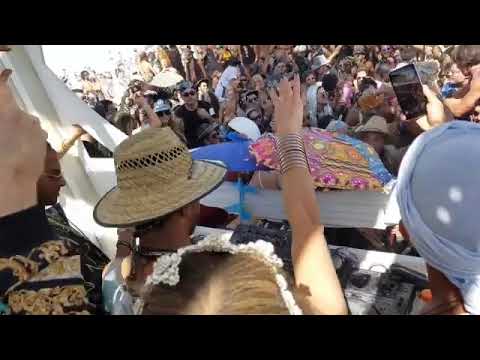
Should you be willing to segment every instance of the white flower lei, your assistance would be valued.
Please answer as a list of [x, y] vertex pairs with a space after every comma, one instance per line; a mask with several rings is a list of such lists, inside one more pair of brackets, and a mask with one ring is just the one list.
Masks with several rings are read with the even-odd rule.
[[[178, 249], [176, 253], [162, 255], [156, 261], [154, 265], [152, 274], [146, 280], [145, 287], [162, 283], [172, 286], [177, 285], [180, 280], [179, 272], [179, 268], [183, 255], [189, 253], [212, 252], [226, 252], [232, 254], [247, 253], [256, 255], [263, 259], [265, 263], [271, 266], [275, 273], [275, 278], [280, 290], [282, 298], [288, 310], [291, 315], [300, 315], [304, 314], [297, 304], [291, 292], [288, 288], [287, 282], [284, 276], [277, 271], [284, 266], [282, 260], [275, 254], [273, 245], [263, 240], [238, 245], [231, 243], [227, 234], [220, 235], [209, 235], [196, 244]], [[134, 314], [141, 314], [143, 310], [144, 301], [140, 298], [136, 302], [134, 306]]]

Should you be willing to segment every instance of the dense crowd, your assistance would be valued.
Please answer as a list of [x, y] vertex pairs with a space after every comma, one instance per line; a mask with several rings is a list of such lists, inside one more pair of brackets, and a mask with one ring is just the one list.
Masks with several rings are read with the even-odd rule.
[[[228, 122], [237, 117], [249, 118], [255, 122], [262, 133], [271, 132], [274, 109], [269, 93], [270, 89], [275, 88], [282, 77], [291, 78], [295, 73], [300, 74], [304, 107], [304, 125], [343, 132], [357, 137], [373, 146], [390, 172], [396, 176], [403, 155], [411, 142], [430, 125], [420, 121], [409, 121], [402, 114], [389, 80], [389, 72], [402, 63], [415, 63], [425, 84], [438, 96], [448, 98], [469, 82], [452, 60], [451, 53], [453, 46], [343, 45], [261, 45], [202, 45], [179, 46], [157, 46], [149, 52], [135, 53], [135, 65], [126, 66], [121, 62], [112, 74], [83, 71], [80, 75], [81, 80], [74, 91], [103, 117], [129, 135], [151, 126], [170, 126], [191, 148], [226, 141], [229, 130]], [[477, 121], [478, 110], [463, 115], [466, 120]]]
[[[453, 46], [429, 45], [223, 45], [170, 45], [157, 47], [149, 51], [132, 54], [134, 61], [117, 64], [113, 79], [110, 73], [96, 75], [93, 71], [81, 73], [81, 88], [73, 89], [98, 113], [129, 136], [149, 127], [169, 126], [190, 149], [231, 140], [232, 129], [228, 123], [235, 118], [254, 120], [261, 134], [275, 131], [272, 124], [274, 108], [269, 91], [276, 87], [283, 77], [291, 78], [299, 73], [304, 107], [304, 126], [344, 133], [364, 141], [375, 149], [384, 165], [392, 175], [397, 176], [401, 161], [410, 144], [420, 134], [433, 126], [424, 119], [405, 119], [389, 80], [390, 71], [403, 63], [415, 63], [422, 81], [438, 98], [452, 98], [455, 92], [468, 84], [468, 79], [452, 60]], [[384, 231], [368, 229], [329, 230], [331, 238], [342, 238], [341, 244], [392, 251], [412, 251], [399, 232], [398, 226]], [[252, 179], [252, 184], [267, 188], [279, 189], [278, 173], [273, 172], [257, 172]], [[90, 155], [104, 157], [109, 152], [92, 139], [87, 143]], [[462, 117], [467, 120], [477, 121], [478, 113], [475, 109]], [[209, 225], [223, 224], [224, 214], [219, 222], [207, 221]], [[172, 73], [178, 76], [169, 79]]]
[[[60, 156], [80, 137], [92, 157], [114, 156], [118, 186], [103, 196], [94, 209], [94, 218], [100, 225], [120, 228], [116, 259], [110, 262], [78, 229], [74, 229], [56, 203], [60, 188], [65, 185], [56, 153], [50, 146], [39, 152], [46, 139], [39, 128], [25, 125], [33, 119], [18, 109], [6, 86], [8, 71], [2, 73], [0, 126], [17, 127], [19, 139], [0, 138], [0, 144], [21, 155], [2, 165], [21, 179], [16, 182], [6, 176], [2, 184], [27, 185], [33, 181], [38, 194], [17, 198], [2, 187], [6, 200], [1, 211], [2, 240], [15, 233], [22, 221], [35, 225], [22, 231], [24, 250], [12, 244], [0, 256], [0, 280], [3, 305], [12, 313], [90, 313], [108, 312], [116, 314], [239, 313], [343, 314], [348, 312], [326, 243], [420, 255], [427, 261], [431, 295], [425, 313], [438, 314], [480, 313], [477, 224], [467, 210], [475, 206], [477, 171], [470, 168], [470, 176], [465, 176], [465, 167], [476, 159], [480, 102], [480, 46], [406, 45], [171, 45], [156, 47], [154, 51], [137, 53], [134, 66], [119, 65], [113, 75], [82, 71], [80, 85], [71, 89], [101, 116], [129, 136], [112, 154], [78, 126], [74, 137], [64, 143]], [[196, 224], [224, 227], [235, 218], [220, 209], [202, 207], [198, 200], [219, 186], [224, 179], [247, 175], [233, 173], [219, 164], [193, 160], [187, 150], [233, 140], [238, 134], [231, 121], [253, 121], [261, 134], [276, 133], [281, 170], [251, 174], [245, 178], [255, 186], [281, 190], [292, 235], [293, 284], [288, 285], [270, 249], [261, 243], [246, 247], [236, 246], [221, 237], [190, 238]], [[387, 231], [367, 229], [323, 229], [301, 134], [302, 128], [318, 128], [359, 138], [374, 150], [390, 173], [398, 177], [398, 201], [403, 221]], [[405, 117], [388, 77], [392, 69], [413, 62], [421, 79], [428, 113], [415, 118]], [[33, 291], [21, 281], [31, 281], [55, 261], [71, 261], [78, 252], [90, 262], [86, 279], [96, 290], [88, 292], [77, 283], [74, 287], [60, 283], [55, 287]], [[37, 228], [36, 238], [62, 241], [28, 241]], [[25, 138], [39, 138], [38, 144], [25, 145]], [[33, 298], [43, 301], [38, 309], [28, 302]], [[60, 301], [62, 292], [71, 297], [72, 301]], [[45, 169], [31, 163], [40, 158]], [[45, 205], [55, 205], [44, 214]], [[7, 276], [1, 269], [13, 269]], [[33, 168], [27, 173], [16, 169]], [[103, 274], [91, 269], [105, 269]]]

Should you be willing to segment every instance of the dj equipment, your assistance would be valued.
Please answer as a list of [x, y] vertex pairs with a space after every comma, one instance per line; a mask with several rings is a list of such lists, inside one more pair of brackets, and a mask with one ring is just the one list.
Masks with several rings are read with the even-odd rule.
[[[344, 248], [331, 249], [332, 259], [345, 295], [351, 314], [356, 315], [368, 315], [372, 314], [383, 315], [402, 315], [410, 312], [416, 292], [427, 287], [428, 282], [425, 276], [410, 269], [394, 264], [386, 272], [382, 273], [376, 271], [359, 269], [359, 262], [353, 253]], [[293, 276], [293, 269], [291, 255], [291, 230], [287, 222], [275, 222], [262, 220], [256, 224], [240, 224], [233, 233], [231, 241], [236, 244], [252, 242], [260, 239], [272, 243], [278, 256], [283, 260], [285, 270]]]

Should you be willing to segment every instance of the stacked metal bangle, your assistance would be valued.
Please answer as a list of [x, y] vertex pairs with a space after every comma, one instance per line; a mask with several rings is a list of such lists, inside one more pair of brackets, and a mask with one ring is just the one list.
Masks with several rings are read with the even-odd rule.
[[277, 137], [276, 145], [277, 153], [280, 165], [280, 170], [281, 174], [285, 174], [288, 171], [293, 168], [303, 168], [309, 170], [303, 139], [301, 134], [289, 134], [282, 137]]

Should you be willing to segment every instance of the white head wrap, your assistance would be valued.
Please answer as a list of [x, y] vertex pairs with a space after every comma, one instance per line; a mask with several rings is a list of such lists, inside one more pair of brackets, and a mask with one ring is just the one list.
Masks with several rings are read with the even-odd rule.
[[410, 147], [403, 160], [400, 168], [397, 189], [397, 198], [403, 222], [418, 252], [428, 264], [440, 271], [458, 288], [462, 294], [466, 310], [472, 314], [480, 314], [480, 221], [478, 217], [478, 210], [480, 203], [480, 125], [463, 121], [453, 121], [420, 135]]

